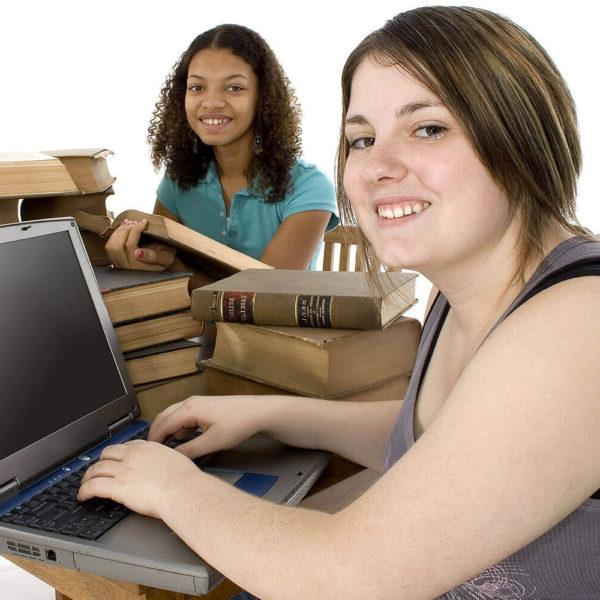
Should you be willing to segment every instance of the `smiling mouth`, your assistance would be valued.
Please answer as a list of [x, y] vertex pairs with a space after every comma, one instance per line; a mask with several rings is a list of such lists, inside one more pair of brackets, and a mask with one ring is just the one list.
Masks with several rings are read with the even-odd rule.
[[391, 204], [379, 205], [377, 208], [378, 217], [389, 220], [398, 219], [414, 214], [419, 214], [429, 208], [430, 203], [425, 201], [421, 202], [415, 202], [399, 204]]
[[233, 120], [230, 118], [201, 118], [200, 121], [203, 126], [210, 129], [216, 129], [221, 128], [225, 126]]

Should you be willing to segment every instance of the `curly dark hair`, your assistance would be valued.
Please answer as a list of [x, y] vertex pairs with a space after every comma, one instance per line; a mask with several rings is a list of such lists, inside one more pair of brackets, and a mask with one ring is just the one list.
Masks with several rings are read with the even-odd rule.
[[244, 174], [253, 187], [253, 191], [263, 196], [266, 202], [275, 202], [283, 199], [290, 185], [290, 171], [301, 151], [300, 108], [294, 90], [272, 50], [261, 36], [252, 30], [240, 25], [224, 24], [207, 31], [196, 37], [174, 66], [163, 86], [150, 123], [147, 140], [151, 147], [152, 163], [157, 171], [164, 164], [167, 176], [173, 180], [183, 189], [188, 189], [205, 176], [209, 164], [213, 157], [213, 149], [198, 138], [189, 125], [184, 107], [189, 63], [198, 51], [205, 49], [228, 49], [251, 66], [259, 82], [259, 94], [253, 127], [256, 136], [260, 136], [260, 152], [253, 153], [248, 169]]

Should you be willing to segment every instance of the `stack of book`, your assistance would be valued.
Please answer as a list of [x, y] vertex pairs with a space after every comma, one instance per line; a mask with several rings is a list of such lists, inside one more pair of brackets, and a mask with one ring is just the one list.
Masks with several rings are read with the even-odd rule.
[[[30, 153], [24, 152], [0, 154], [0, 223], [7, 223], [68, 216], [74, 216], [77, 211], [84, 211], [91, 214], [107, 217], [106, 198], [114, 193], [112, 186], [115, 180], [108, 170], [107, 158], [112, 152], [106, 149], [79, 149], [53, 150], [40, 153]], [[104, 250], [104, 241], [95, 236], [83, 231], [82, 236], [89, 256], [93, 264], [108, 264], [109, 261]]]
[[136, 390], [144, 418], [150, 420], [167, 405], [184, 399], [191, 395], [206, 393], [203, 376], [198, 370], [198, 354], [199, 344], [196, 338], [201, 334], [203, 324], [192, 318], [188, 288], [190, 273], [157, 272], [115, 269], [109, 266], [95, 266], [94, 270], [132, 381]]
[[415, 273], [392, 272], [380, 293], [370, 289], [365, 273], [359, 272], [309, 272], [249, 269], [230, 277], [192, 291], [192, 317], [201, 320], [217, 321], [217, 334], [213, 358], [203, 361], [209, 394], [290, 394], [330, 399], [370, 401], [403, 397], [414, 365], [420, 332], [419, 320], [400, 316], [415, 303]]

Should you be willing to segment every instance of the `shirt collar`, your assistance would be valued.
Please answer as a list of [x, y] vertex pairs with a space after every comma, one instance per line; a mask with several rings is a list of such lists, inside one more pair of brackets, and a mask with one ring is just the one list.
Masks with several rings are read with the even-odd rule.
[[[208, 165], [207, 170], [205, 176], [198, 182], [209, 185], [220, 192], [221, 192], [221, 184], [217, 172], [215, 160], [211, 160]], [[236, 194], [244, 196], [253, 196], [248, 189], [249, 188], [245, 188], [236, 193]]]

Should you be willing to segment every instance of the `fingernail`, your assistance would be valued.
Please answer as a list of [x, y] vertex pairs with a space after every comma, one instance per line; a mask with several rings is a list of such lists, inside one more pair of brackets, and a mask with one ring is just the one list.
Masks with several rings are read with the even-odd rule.
[[135, 253], [136, 258], [143, 258], [144, 254], [144, 251], [141, 249], [137, 249]]

